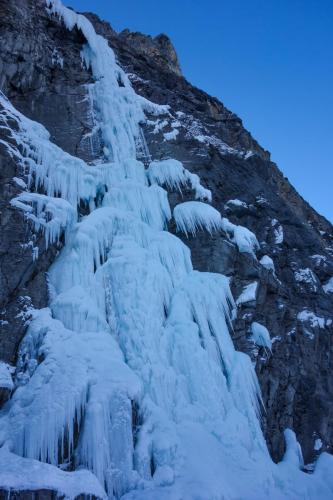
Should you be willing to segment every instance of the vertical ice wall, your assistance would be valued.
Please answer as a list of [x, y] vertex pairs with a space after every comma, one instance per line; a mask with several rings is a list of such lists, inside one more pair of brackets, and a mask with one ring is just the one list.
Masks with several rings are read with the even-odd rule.
[[[50, 307], [36, 312], [20, 348], [17, 370], [17, 388], [1, 415], [0, 441], [4, 449], [31, 460], [31, 472], [35, 460], [55, 466], [53, 470], [87, 468], [96, 476], [110, 498], [255, 498], [266, 498], [260, 494], [274, 491], [277, 498], [284, 498], [265, 445], [259, 422], [257, 381], [248, 357], [235, 351], [229, 334], [236, 309], [226, 277], [193, 271], [188, 247], [166, 230], [171, 216], [167, 193], [160, 185], [166, 184], [170, 189], [189, 182], [197, 198], [211, 200], [210, 192], [202, 187], [199, 180], [176, 163], [152, 163], [147, 172], [137, 159], [135, 146], [144, 112], [167, 113], [167, 107], [157, 106], [136, 95], [105, 40], [96, 34], [89, 21], [53, 0], [47, 2], [50, 14], [60, 16], [68, 29], [79, 28], [87, 40], [83, 56], [95, 79], [91, 94], [104, 144], [105, 164], [90, 167], [52, 144], [44, 128], [21, 115], [1, 96], [1, 101], [9, 116], [19, 122], [19, 132], [12, 132], [24, 152], [12, 151], [28, 175], [30, 189], [12, 201], [52, 244], [64, 233], [65, 245], [49, 273]], [[173, 216], [182, 230], [192, 232], [198, 229], [222, 230], [227, 222], [209, 205], [194, 201], [177, 207]], [[235, 227], [229, 228], [241, 251], [255, 252], [257, 241], [249, 232], [237, 239]], [[78, 208], [84, 202], [90, 214], [82, 217]], [[5, 468], [0, 474], [0, 483], [7, 477]], [[11, 463], [13, 455], [8, 452], [7, 463]], [[70, 496], [64, 485], [62, 492]]]

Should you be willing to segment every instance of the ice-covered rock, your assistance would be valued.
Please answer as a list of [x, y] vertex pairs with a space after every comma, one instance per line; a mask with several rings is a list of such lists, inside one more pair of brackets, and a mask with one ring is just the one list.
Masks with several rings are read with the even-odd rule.
[[261, 347], [268, 348], [266, 349], [272, 350], [272, 343], [268, 329], [263, 325], [257, 322], [253, 322], [251, 325], [251, 330], [252, 338], [255, 344]]

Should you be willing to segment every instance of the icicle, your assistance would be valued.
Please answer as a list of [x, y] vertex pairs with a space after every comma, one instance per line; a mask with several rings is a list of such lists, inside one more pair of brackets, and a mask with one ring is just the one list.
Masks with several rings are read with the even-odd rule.
[[169, 160], [153, 161], [148, 168], [147, 173], [148, 178], [151, 184], [157, 184], [163, 186], [165, 185], [168, 189], [178, 189], [180, 192], [182, 187], [188, 186], [194, 190], [196, 199], [203, 200], [211, 202], [212, 200], [211, 192], [200, 184], [200, 178], [195, 174], [190, 173], [187, 169], [184, 168], [182, 163], [173, 159], [167, 159]]
[[60, 198], [55, 198], [35, 193], [22, 193], [11, 201], [12, 205], [24, 211], [27, 218], [33, 222], [34, 228], [37, 232], [41, 229], [44, 234], [47, 248], [49, 245], [59, 241], [62, 231], [68, 232], [77, 220], [77, 214], [75, 208], [66, 201]]
[[256, 237], [252, 232], [245, 227], [233, 224], [227, 219], [223, 217], [221, 225], [222, 230], [226, 232], [232, 242], [236, 244], [240, 252], [249, 253], [256, 258], [255, 251], [261, 248]]
[[198, 230], [206, 230], [211, 234], [221, 228], [222, 219], [220, 213], [215, 209], [206, 203], [190, 201], [192, 202], [186, 202], [179, 204], [174, 208], [173, 215], [178, 231], [183, 231], [187, 237], [189, 232], [193, 237]]
[[[103, 484], [107, 477], [111, 463], [107, 458], [109, 453], [118, 467], [124, 459], [119, 460], [119, 453], [126, 441], [128, 449], [127, 456], [130, 457], [132, 452], [130, 422], [124, 430], [120, 432], [120, 419], [114, 416], [114, 431], [110, 434], [109, 425], [111, 412], [122, 414], [121, 406], [118, 411], [114, 401], [121, 399], [125, 405], [130, 419], [130, 400], [138, 396], [140, 386], [137, 380], [124, 363], [118, 347], [109, 334], [101, 332], [97, 335], [84, 332], [75, 333], [65, 329], [60, 321], [52, 319], [48, 310], [42, 310], [34, 315], [36, 320], [32, 322], [27, 337], [44, 338], [37, 354], [44, 357], [43, 362], [38, 365], [25, 385], [18, 388], [10, 402], [8, 417], [11, 432], [10, 436], [12, 450], [25, 457], [33, 458], [56, 465], [60, 464], [74, 454], [76, 425], [79, 429], [83, 417], [85, 422], [76, 459], [91, 467]], [[90, 420], [89, 414], [99, 415], [99, 408], [106, 410], [105, 419]], [[131, 464], [128, 458], [124, 469], [131, 471]], [[111, 443], [101, 438], [109, 435], [113, 442], [111, 451]], [[83, 453], [84, 443], [88, 441], [90, 448]], [[92, 433], [100, 438], [91, 441]], [[118, 447], [113, 446], [116, 439], [120, 442]], [[100, 460], [101, 466], [95, 465]]]

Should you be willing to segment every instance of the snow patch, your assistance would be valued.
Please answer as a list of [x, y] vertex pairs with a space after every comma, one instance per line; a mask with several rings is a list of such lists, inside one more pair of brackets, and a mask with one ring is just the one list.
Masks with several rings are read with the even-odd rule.
[[0, 449], [0, 489], [8, 490], [8, 499], [11, 495], [11, 491], [27, 491], [48, 490], [56, 492], [58, 496], [63, 496], [67, 499], [73, 500], [80, 495], [88, 495], [94, 496], [98, 499], [107, 499], [107, 495], [96, 477], [90, 472], [86, 470], [80, 470], [72, 472], [65, 472], [48, 464], [32, 459], [22, 458], [10, 452], [5, 446]]
[[325, 319], [322, 317], [316, 315], [315, 313], [305, 309], [299, 313], [298, 312], [297, 318], [300, 322], [305, 323], [309, 323], [309, 325], [313, 328], [319, 328], [324, 329], [325, 327]]
[[309, 268], [305, 268], [303, 269], [299, 269], [294, 272], [295, 280], [299, 283], [303, 283], [307, 285], [311, 291], [316, 292], [318, 291], [318, 280], [316, 276], [313, 271]]
[[164, 133], [163, 136], [166, 141], [175, 140], [179, 133], [179, 130], [176, 128], [175, 127], [172, 131]]
[[[280, 245], [283, 243], [284, 239], [284, 234], [283, 227], [279, 222], [277, 219], [272, 219], [271, 224], [271, 225], [273, 229], [274, 241], [276, 245]], [[258, 199], [257, 202], [258, 203], [259, 203]]]
[[232, 206], [237, 207], [248, 208], [248, 206], [245, 202], [238, 199], [232, 199], [228, 201], [227, 201], [225, 205], [227, 207], [225, 208], [234, 207]]
[[321, 439], [319, 438], [318, 437], [315, 441], [314, 446], [314, 450], [317, 451], [321, 450], [323, 446], [323, 443]]

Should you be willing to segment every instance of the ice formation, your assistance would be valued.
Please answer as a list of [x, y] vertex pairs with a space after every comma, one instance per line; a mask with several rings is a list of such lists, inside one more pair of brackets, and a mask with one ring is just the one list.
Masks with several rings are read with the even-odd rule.
[[256, 345], [269, 349], [271, 352], [272, 348], [272, 343], [269, 332], [266, 327], [257, 322], [252, 322], [251, 327], [252, 338]]
[[236, 225], [232, 223], [227, 219], [223, 217], [221, 227], [227, 234], [232, 242], [236, 244], [240, 252], [247, 253], [251, 254], [256, 259], [256, 252], [260, 247], [259, 243], [255, 235], [248, 229], [242, 226]]
[[176, 224], [177, 230], [183, 232], [187, 235], [190, 234], [194, 237], [198, 230], [206, 230], [211, 234], [221, 228], [222, 221], [221, 214], [211, 206], [202, 202], [192, 201], [181, 203], [174, 208], [173, 214]]
[[[116, 63], [113, 51], [85, 17], [65, 8], [59, 0], [47, 0], [49, 14], [60, 16], [68, 29], [78, 26], [87, 41], [81, 54], [96, 79], [90, 94], [104, 143], [105, 163], [91, 166], [64, 152], [49, 141], [47, 130], [18, 113], [2, 95], [3, 113], [19, 125], [12, 135], [19, 147], [8, 145], [9, 151], [20, 163], [27, 182], [12, 203], [25, 214], [35, 231], [42, 231], [48, 244], [55, 243], [64, 235], [64, 245], [49, 272], [50, 303], [48, 308], [35, 311], [19, 351], [13, 396], [0, 413], [0, 487], [9, 490], [50, 489], [69, 499], [83, 494], [114, 499], [242, 499], [329, 498], [333, 495], [332, 456], [321, 454], [312, 477], [301, 472], [296, 438], [290, 433], [285, 434], [288, 447], [284, 461], [277, 465], [271, 461], [260, 426], [260, 390], [249, 357], [235, 350], [230, 336], [236, 309], [227, 278], [219, 274], [201, 273], [193, 270], [189, 250], [178, 238], [165, 230], [171, 215], [165, 188], [192, 187], [196, 198], [210, 200], [209, 191], [202, 187], [199, 179], [174, 160], [152, 163], [147, 171], [136, 158], [136, 141], [145, 110], [156, 115], [169, 112], [167, 107], [158, 106], [135, 94], [126, 75]], [[178, 205], [173, 212], [178, 229], [193, 234], [199, 229], [223, 229], [240, 250], [254, 254], [258, 244], [253, 234], [230, 223], [208, 204], [192, 201]], [[237, 304], [256, 298], [257, 282], [245, 288]]]
[[225, 205], [226, 208], [235, 207], [239, 207], [247, 209], [248, 207], [247, 203], [238, 199], [230, 199], [232, 200], [228, 200]]
[[245, 286], [242, 291], [240, 295], [236, 301], [236, 304], [239, 305], [245, 304], [247, 303], [256, 301], [257, 295], [258, 286], [258, 282], [256, 281]]
[[212, 198], [211, 191], [201, 185], [199, 176], [190, 172], [183, 167], [182, 163], [177, 160], [171, 159], [158, 161], [153, 161], [148, 168], [147, 173], [148, 178], [151, 184], [157, 184], [161, 186], [166, 186], [169, 190], [178, 189], [181, 193], [181, 188], [188, 186], [195, 191], [195, 198], [199, 200], [205, 200], [211, 202]]
[[272, 271], [273, 273], [274, 275], [275, 273], [275, 267], [274, 262], [271, 257], [267, 256], [269, 255], [264, 255], [260, 260], [260, 264], [268, 270]]

